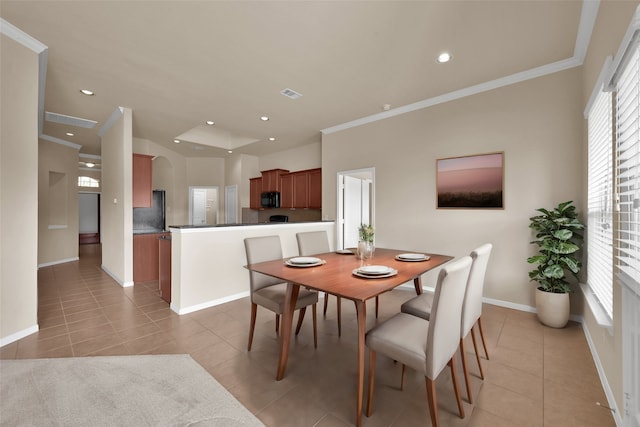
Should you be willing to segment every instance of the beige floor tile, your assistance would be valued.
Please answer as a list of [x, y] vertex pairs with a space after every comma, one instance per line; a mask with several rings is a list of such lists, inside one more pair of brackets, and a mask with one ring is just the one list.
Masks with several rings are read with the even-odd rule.
[[[123, 289], [100, 269], [100, 253], [98, 245], [81, 245], [79, 261], [39, 269], [39, 305], [38, 319], [40, 331], [0, 349], [1, 359], [188, 353], [242, 403], [269, 427], [296, 426], [342, 427], [355, 424], [357, 327], [354, 304], [342, 300], [342, 337], [337, 334], [336, 298], [330, 297], [327, 315], [322, 314], [322, 298], [318, 305], [318, 349], [313, 346], [311, 316], [307, 315], [300, 335], [292, 337], [286, 376], [280, 381], [275, 380], [280, 338], [275, 331], [275, 314], [259, 308], [252, 351], [246, 351], [249, 327], [250, 301], [244, 298], [181, 316], [171, 311], [168, 304], [159, 298], [156, 280]], [[471, 338], [465, 340], [474, 405], [468, 404], [459, 356], [457, 360], [458, 379], [466, 417], [459, 419], [449, 370], [445, 369], [436, 382], [440, 423], [444, 427], [467, 426], [477, 427], [530, 426], [615, 426], [609, 411], [595, 402], [607, 403], [581, 325], [573, 322], [561, 330], [541, 326], [535, 314], [484, 304], [482, 318], [490, 359], [486, 360], [480, 349], [486, 380], [480, 379]], [[423, 375], [408, 370], [403, 391], [399, 390], [400, 365], [380, 356], [377, 363], [373, 413], [371, 417], [363, 416], [363, 427], [406, 427], [431, 425]], [[401, 304], [416, 294], [410, 286], [380, 296], [379, 319], [375, 318], [375, 303], [367, 303], [367, 329], [383, 321], [399, 310]]]

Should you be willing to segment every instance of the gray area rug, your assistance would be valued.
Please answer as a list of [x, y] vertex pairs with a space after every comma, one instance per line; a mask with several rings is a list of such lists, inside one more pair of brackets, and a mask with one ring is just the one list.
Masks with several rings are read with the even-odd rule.
[[161, 355], [153, 356], [86, 357], [76, 358], [17, 360], [0, 360], [0, 426], [220, 426], [225, 427], [248, 426], [265, 426], [188, 355]]

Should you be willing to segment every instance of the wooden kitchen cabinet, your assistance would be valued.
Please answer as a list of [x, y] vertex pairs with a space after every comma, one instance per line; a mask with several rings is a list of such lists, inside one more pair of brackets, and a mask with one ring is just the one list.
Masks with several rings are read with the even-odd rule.
[[281, 204], [281, 208], [293, 208], [293, 193], [292, 195], [293, 187], [293, 174], [285, 174], [281, 175], [280, 182], [280, 188], [281, 196], [280, 200]]
[[271, 169], [273, 170], [261, 171], [262, 177], [262, 192], [267, 192], [280, 191], [281, 175], [286, 174], [290, 171], [282, 169]]
[[301, 171], [292, 174], [292, 190], [293, 208], [308, 208], [309, 204], [308, 195], [308, 191], [309, 187], [308, 180], [309, 177], [307, 171]]
[[132, 203], [133, 207], [152, 207], [152, 162], [153, 156], [134, 153], [133, 155], [132, 170], [133, 192]]
[[260, 209], [261, 207], [262, 177], [258, 177], [256, 178], [250, 178], [250, 209]]
[[316, 209], [320, 209], [322, 206], [322, 172], [321, 168], [309, 170], [309, 208]]
[[133, 236], [133, 275], [134, 283], [140, 283], [159, 279], [159, 272], [158, 268], [159, 264], [159, 237], [168, 233], [150, 233], [148, 234], [137, 234]]

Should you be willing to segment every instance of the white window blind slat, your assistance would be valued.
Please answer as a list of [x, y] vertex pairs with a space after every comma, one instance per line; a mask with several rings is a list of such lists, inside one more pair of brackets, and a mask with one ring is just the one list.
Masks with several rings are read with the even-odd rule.
[[588, 164], [587, 241], [588, 245], [587, 260], [587, 283], [606, 312], [612, 317], [613, 244], [613, 164], [612, 93], [600, 92], [596, 98], [588, 115]]

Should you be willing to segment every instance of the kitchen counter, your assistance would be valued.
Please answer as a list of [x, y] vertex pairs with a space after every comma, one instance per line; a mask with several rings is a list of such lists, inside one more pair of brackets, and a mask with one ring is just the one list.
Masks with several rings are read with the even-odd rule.
[[155, 234], [168, 233], [168, 230], [156, 229], [141, 229], [137, 230], [133, 229], [133, 235], [151, 234]]
[[247, 264], [244, 244], [244, 238], [274, 235], [280, 236], [283, 257], [298, 256], [296, 233], [323, 230], [327, 232], [331, 248], [335, 247], [335, 221], [317, 221], [311, 222], [263, 223], [259, 224], [223, 224], [215, 226], [170, 226], [171, 236], [171, 309], [178, 314], [185, 314], [244, 297], [249, 295], [249, 272], [243, 267]]
[[289, 222], [272, 222], [250, 223], [223, 224], [209, 225], [173, 225], [169, 226], [169, 229], [176, 229], [180, 230], [189, 229], [215, 228], [232, 227], [244, 227], [259, 226], [272, 225], [295, 224], [325, 223], [333, 223], [333, 220], [328, 220], [324, 221], [311, 221]]

